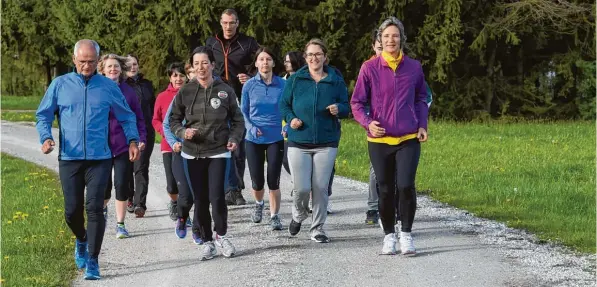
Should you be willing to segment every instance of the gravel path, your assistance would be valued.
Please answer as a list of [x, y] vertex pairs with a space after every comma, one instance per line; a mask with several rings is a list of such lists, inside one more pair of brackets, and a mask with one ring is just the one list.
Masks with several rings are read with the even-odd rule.
[[[507, 228], [503, 224], [470, 216], [467, 212], [450, 207], [420, 195], [413, 233], [418, 253], [417, 257], [380, 256], [383, 235], [379, 227], [364, 225], [367, 193], [367, 184], [338, 177], [334, 184], [334, 193], [331, 199], [334, 214], [328, 217], [326, 229], [332, 241], [328, 244], [318, 244], [310, 241], [304, 229], [296, 238], [289, 238], [287, 231], [271, 232], [266, 223], [255, 224], [250, 221], [251, 205], [231, 207], [229, 211], [229, 232], [238, 251], [237, 257], [229, 259], [219, 256], [210, 261], [199, 262], [200, 249], [193, 244], [189, 234], [186, 239], [177, 239], [174, 234], [174, 223], [168, 218], [166, 206], [168, 199], [165, 189], [165, 177], [158, 145], [156, 145], [150, 165], [150, 186], [147, 205], [148, 211], [145, 218], [138, 219], [129, 214], [127, 218], [127, 226], [133, 238], [121, 240], [115, 239], [114, 214], [110, 214], [100, 261], [102, 280], [95, 282], [86, 282], [80, 277], [74, 282], [74, 286], [204, 286], [208, 285], [229, 286], [375, 286], [383, 285], [406, 286], [595, 286], [595, 256], [574, 254], [561, 247], [538, 243], [534, 236], [523, 231]], [[46, 156], [41, 153], [37, 133], [31, 124], [10, 123], [2, 121], [2, 151], [55, 170], [58, 166], [56, 152]], [[290, 179], [284, 171], [281, 182], [282, 196], [281, 215], [285, 228], [290, 220]], [[243, 195], [251, 202], [250, 195], [246, 190]], [[245, 182], [250, 183], [247, 170]]]

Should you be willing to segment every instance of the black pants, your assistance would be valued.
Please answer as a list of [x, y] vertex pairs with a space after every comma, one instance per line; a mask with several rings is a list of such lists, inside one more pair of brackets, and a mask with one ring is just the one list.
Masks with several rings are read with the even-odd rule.
[[179, 194], [179, 190], [178, 190], [176, 181], [173, 174], [172, 167], [173, 156], [173, 152], [166, 152], [162, 153], [163, 163], [165, 171], [167, 187], [167, 192], [172, 195], [175, 194]]
[[370, 159], [377, 178], [377, 182], [379, 186], [379, 211], [385, 234], [395, 233], [396, 211], [396, 205], [399, 204], [400, 217], [402, 224], [401, 231], [406, 232], [411, 232], [416, 209], [416, 200], [415, 181], [416, 173], [420, 156], [420, 144], [417, 139], [410, 139], [396, 146], [378, 143], [369, 142], [368, 147]]
[[[284, 141], [284, 145], [283, 164], [284, 168], [288, 174], [291, 174], [289, 166], [287, 154], [288, 148], [288, 142], [286, 141]], [[335, 174], [336, 170], [335, 167], [335, 163], [330, 177], [328, 188], [328, 196], [331, 196], [332, 194], [332, 187]]]
[[[130, 189], [130, 185], [131, 175], [133, 171], [133, 163], [129, 159], [129, 153], [125, 152], [117, 156], [112, 159], [112, 164], [111, 173], [108, 178], [108, 182], [105, 191], [104, 196], [104, 200], [108, 200], [111, 198], [112, 184], [114, 183], [114, 188], [116, 195], [116, 200], [121, 201], [127, 201], [132, 195], [132, 190]], [[112, 180], [112, 173], [114, 177], [114, 182]]]
[[146, 144], [145, 149], [141, 152], [140, 159], [134, 162], [134, 200], [133, 202], [135, 206], [146, 208], [146, 201], [148, 192], [149, 176], [149, 168], [150, 158], [153, 151], [155, 134], [152, 136], [148, 135]]
[[242, 190], [245, 188], [244, 181], [244, 176], [246, 165], [245, 163], [246, 159], [245, 142], [244, 137], [237, 149], [232, 153], [231, 163], [227, 171], [228, 172], [228, 176], [226, 192], [230, 192], [232, 190]]
[[[85, 160], [73, 161], [59, 160], [59, 174], [64, 196], [65, 219], [68, 226], [79, 241], [88, 241], [88, 249], [91, 257], [96, 258], [99, 256], [104, 235], [105, 225], [103, 211], [104, 193], [107, 185], [112, 163], [111, 159], [104, 160]], [[87, 217], [87, 231], [85, 228], [85, 223], [84, 208], [86, 209]], [[85, 190], [87, 187], [87, 195], [85, 199]]]
[[[189, 216], [190, 211], [193, 205], [193, 196], [186, 173], [184, 166], [183, 159], [180, 152], [176, 153], [174, 152], [170, 154], [172, 155], [172, 160], [171, 164], [173, 176], [175, 180], [175, 183], [179, 192], [177, 201], [178, 205], [178, 217], [182, 218], [186, 221]], [[195, 208], [193, 216], [193, 224], [192, 231], [199, 234], [200, 230], [198, 216], [199, 209]]]
[[[227, 231], [227, 222], [228, 212], [224, 189], [227, 158], [202, 158], [200, 159], [183, 159], [187, 171], [191, 189], [193, 191], [195, 208], [199, 210], [199, 224], [203, 241], [207, 242], [213, 240], [213, 234], [211, 228], [212, 214], [215, 227], [215, 230], [218, 235], [226, 235]], [[210, 215], [210, 203], [212, 208], [212, 212]]]
[[282, 140], [271, 144], [257, 144], [246, 140], [246, 147], [247, 161], [249, 166], [249, 170], [252, 182], [252, 186], [253, 190], [260, 191], [264, 189], [265, 179], [264, 172], [264, 164], [267, 159], [267, 181], [269, 190], [279, 190], [280, 180], [284, 150], [284, 144]]

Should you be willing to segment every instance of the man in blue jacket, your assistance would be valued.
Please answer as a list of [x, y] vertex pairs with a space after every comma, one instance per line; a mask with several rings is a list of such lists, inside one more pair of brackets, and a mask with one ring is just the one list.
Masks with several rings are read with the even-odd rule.
[[[139, 136], [136, 125], [136, 116], [131, 110], [116, 83], [96, 72], [100, 49], [98, 43], [92, 40], [80, 40], [75, 45], [73, 59], [77, 71], [53, 79], [38, 108], [36, 115], [37, 121], [36, 126], [42, 145], [41, 150], [45, 155], [53, 151], [55, 144], [51, 130], [53, 119], [57, 116], [59, 128], [59, 173], [65, 201], [65, 221], [76, 237], [75, 260], [77, 268], [85, 268], [85, 279], [90, 280], [100, 279], [98, 260], [104, 235], [105, 225], [103, 213], [103, 199], [111, 168], [111, 151], [109, 147], [108, 134], [109, 121], [108, 116], [111, 110], [122, 127], [129, 145], [129, 159], [134, 162], [139, 156], [138, 144]], [[84, 207], [87, 214], [87, 231], [85, 227]], [[85, 188], [87, 188], [87, 195], [85, 198]]]

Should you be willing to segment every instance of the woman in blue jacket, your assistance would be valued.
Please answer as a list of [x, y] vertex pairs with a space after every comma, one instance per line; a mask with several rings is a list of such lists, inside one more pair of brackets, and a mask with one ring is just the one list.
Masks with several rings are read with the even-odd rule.
[[308, 216], [309, 195], [312, 190], [313, 218], [310, 233], [311, 239], [322, 244], [330, 241], [323, 228], [327, 216], [328, 194], [328, 184], [336, 157], [340, 136], [340, 125], [338, 118], [348, 117], [349, 111], [347, 89], [342, 77], [333, 69], [325, 65], [327, 53], [327, 46], [320, 39], [313, 39], [307, 43], [304, 50], [307, 65], [288, 78], [280, 105], [280, 109], [283, 119], [291, 124], [288, 133], [288, 157], [294, 185], [292, 219], [289, 225], [289, 234], [296, 235], [300, 230], [301, 224]]
[[282, 225], [278, 214], [281, 200], [281, 196], [279, 187], [284, 148], [284, 141], [281, 133], [282, 129], [282, 121], [278, 107], [280, 98], [284, 89], [285, 81], [281, 78], [274, 75], [272, 70], [275, 65], [273, 54], [269, 48], [263, 47], [256, 52], [255, 66], [258, 70], [257, 75], [246, 82], [242, 89], [241, 108], [244, 118], [247, 131], [245, 139], [248, 165], [252, 183], [253, 195], [256, 201], [255, 209], [252, 215], [252, 221], [258, 224], [262, 220], [264, 204], [264, 165], [267, 158], [267, 183], [269, 188], [270, 218], [270, 223], [273, 230], [282, 230]]

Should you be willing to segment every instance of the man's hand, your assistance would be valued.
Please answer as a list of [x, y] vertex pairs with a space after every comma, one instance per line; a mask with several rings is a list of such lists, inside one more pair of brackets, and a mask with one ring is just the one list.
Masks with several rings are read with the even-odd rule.
[[419, 140], [419, 142], [426, 142], [428, 138], [428, 135], [425, 129], [423, 128], [419, 128], [418, 130], [417, 137]]
[[144, 142], [140, 142], [138, 146], [139, 150], [140, 151], [144, 151], [145, 147], [146, 146]]
[[369, 125], [369, 130], [371, 134], [375, 137], [381, 137], [385, 135], [385, 129], [381, 127], [379, 122], [377, 121], [372, 121]]
[[234, 152], [237, 148], [237, 143], [232, 142], [228, 142], [227, 147], [227, 148], [230, 152]]
[[257, 128], [257, 132], [256, 133], [257, 137], [259, 137], [263, 135], [263, 134], [259, 128]]
[[193, 138], [197, 132], [197, 129], [193, 128], [188, 128], [185, 130], [184, 139], [189, 140]]
[[173, 151], [178, 153], [179, 152], [181, 151], [182, 145], [180, 142], [176, 142], [173, 146]]
[[134, 141], [129, 144], [129, 159], [132, 163], [133, 162], [139, 159], [140, 155], [139, 149], [136, 142], [135, 143]]
[[242, 73], [240, 74], [237, 75], [237, 76], [241, 84], [243, 84], [251, 78], [246, 74]]
[[46, 139], [43, 144], [41, 148], [41, 149], [44, 154], [48, 154], [52, 152], [54, 148], [55, 144], [55, 142], [54, 141], [50, 139]]
[[297, 129], [301, 127], [303, 123], [300, 119], [296, 118], [295, 118], [291, 120], [290, 126], [291, 128], [296, 130]]
[[337, 104], [332, 104], [325, 108], [329, 110], [331, 114], [335, 116], [336, 115], [338, 114], [338, 108]]

